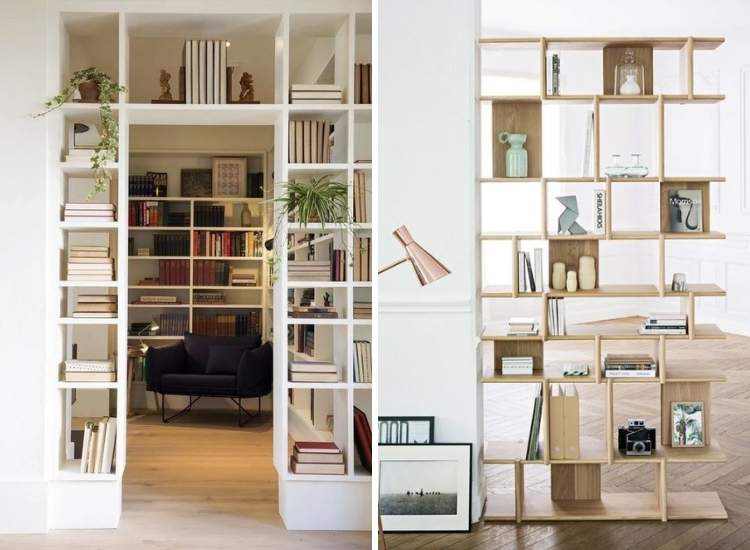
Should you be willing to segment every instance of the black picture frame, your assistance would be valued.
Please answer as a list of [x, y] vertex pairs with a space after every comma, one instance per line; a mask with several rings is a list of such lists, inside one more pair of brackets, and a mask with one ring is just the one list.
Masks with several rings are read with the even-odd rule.
[[[473, 457], [473, 443], [468, 442], [464, 443], [436, 443], [421, 445], [382, 445], [383, 448], [380, 453], [379, 475], [380, 483], [378, 490], [378, 511], [383, 527], [383, 533], [435, 533], [470, 532], [471, 528], [472, 512]], [[390, 454], [404, 452], [414, 455], [424, 454], [426, 455], [414, 461], [433, 461], [429, 456], [429, 449], [439, 447], [455, 447], [461, 446], [466, 447], [466, 455], [464, 459], [466, 463], [468, 483], [465, 487], [466, 493], [466, 526], [454, 529], [417, 529], [401, 524], [396, 529], [389, 525], [389, 517], [403, 518], [405, 516], [393, 516], [383, 513], [382, 496], [381, 492], [383, 484], [382, 462], [394, 460], [402, 462], [409, 461], [402, 457], [391, 457]], [[415, 514], [411, 516], [411, 523], [416, 524], [432, 516]], [[439, 525], [446, 525], [451, 516], [435, 515], [440, 518]]]
[[201, 198], [208, 198], [213, 196], [212, 177], [212, 169], [200, 169], [184, 168], [180, 170], [181, 190], [181, 196], [188, 198], [196, 197]]
[[[434, 432], [435, 416], [378, 416], [378, 445], [399, 445], [412, 444], [419, 445], [434, 444]], [[412, 422], [427, 422], [429, 425], [429, 440], [425, 442], [421, 442], [409, 441], [408, 424]], [[386, 427], [387, 436], [392, 435], [392, 429], [395, 428], [399, 437], [399, 441], [394, 441], [392, 437], [383, 438], [383, 423], [391, 424]], [[407, 425], [406, 442], [400, 439], [402, 432], [401, 428], [396, 424], [405, 422]]]

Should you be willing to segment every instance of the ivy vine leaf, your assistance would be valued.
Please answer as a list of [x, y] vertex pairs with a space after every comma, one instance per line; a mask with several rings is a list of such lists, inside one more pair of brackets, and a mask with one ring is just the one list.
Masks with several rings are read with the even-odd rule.
[[119, 139], [118, 126], [111, 109], [110, 103], [114, 98], [116, 101], [118, 92], [125, 92], [126, 88], [116, 83], [105, 73], [92, 66], [74, 73], [60, 94], [56, 95], [45, 103], [46, 110], [33, 115], [34, 118], [42, 117], [59, 108], [67, 102], [80, 84], [91, 81], [96, 82], [99, 91], [100, 141], [91, 157], [91, 166], [94, 177], [94, 186], [87, 196], [89, 200], [99, 193], [106, 191], [111, 181], [111, 177], [107, 170], [107, 165], [116, 162]]

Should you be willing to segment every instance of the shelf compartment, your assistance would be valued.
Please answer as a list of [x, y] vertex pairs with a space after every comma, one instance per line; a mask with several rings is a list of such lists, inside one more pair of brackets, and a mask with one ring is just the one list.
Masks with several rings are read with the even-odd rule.
[[503, 494], [487, 494], [486, 499], [483, 517], [484, 521], [516, 521], [516, 516], [515, 510], [516, 502], [515, 495], [511, 493]]
[[671, 181], [661, 183], [660, 198], [660, 204], [661, 232], [668, 234], [672, 234], [670, 215], [671, 209], [669, 202], [669, 196], [670, 192], [681, 191], [698, 191], [701, 195], [701, 212], [702, 228], [700, 232], [694, 232], [684, 233], [687, 235], [694, 235], [704, 233], [710, 233], [710, 185], [708, 181], [698, 182], [677, 182]]
[[653, 66], [653, 46], [645, 44], [629, 44], [627, 45], [608, 45], [603, 48], [603, 89], [604, 95], [616, 95], [616, 84], [614, 81], [615, 67], [625, 61], [625, 54], [627, 50], [632, 51], [635, 56], [635, 63], [643, 65], [644, 79], [641, 92], [646, 96], [653, 96], [653, 90], [654, 71]]
[[[603, 324], [589, 323], [579, 325], [575, 324], [566, 326], [567, 334], [563, 336], [548, 336], [548, 340], [593, 340], [595, 336], [600, 336], [602, 340], [658, 340], [660, 335], [642, 335], [638, 333], [638, 326], [626, 323], [609, 323]], [[722, 339], [726, 336], [716, 325], [708, 324], [695, 324], [693, 339]], [[689, 339], [690, 335], [665, 335], [665, 339]]]
[[544, 464], [542, 444], [539, 448], [539, 457], [534, 460], [525, 460], [527, 444], [527, 440], [518, 440], [516, 441], [489, 441], [485, 443], [483, 453], [482, 462], [485, 464], [503, 464], [508, 465], [520, 462], [531, 464]]
[[[608, 451], [604, 439], [587, 436], [581, 436], [579, 440], [579, 445], [580, 451], [579, 458], [575, 459], [550, 459], [550, 464], [604, 464], [608, 463]], [[575, 381], [576, 384], [580, 382]]]
[[527, 152], [528, 160], [528, 176], [540, 178], [542, 173], [542, 115], [541, 102], [523, 102], [503, 101], [493, 101], [492, 108], [493, 177], [506, 177], [506, 154], [507, 146], [499, 142], [498, 135], [503, 132], [527, 134], [527, 139], [524, 148]]
[[667, 492], [667, 520], [673, 520], [708, 519], [728, 519], [728, 515], [717, 493], [713, 492]]
[[662, 452], [675, 452], [678, 456], [685, 454], [679, 451], [689, 450], [693, 451], [697, 448], [678, 447], [672, 450], [672, 434], [671, 403], [676, 402], [703, 402], [703, 414], [702, 423], [704, 447], [697, 447], [701, 449], [709, 449], [712, 444], [711, 437], [712, 433], [711, 410], [711, 384], [707, 382], [685, 382], [679, 383], [662, 384], [660, 388], [660, 408], [661, 414], [660, 433], [662, 450], [669, 446], [670, 449]]
[[653, 493], [601, 493], [601, 500], [553, 501], [548, 495], [531, 493], [527, 492], [524, 496], [522, 519], [529, 521], [582, 521], [605, 520], [661, 520], [661, 513], [659, 508], [657, 495]]
[[578, 272], [578, 268], [579, 258], [584, 255], [593, 257], [595, 262], [596, 277], [595, 284], [595, 290], [599, 283], [599, 274], [601, 270], [599, 259], [599, 244], [597, 239], [589, 239], [582, 236], [583, 238], [572, 239], [568, 240], [551, 240], [549, 244], [549, 254], [548, 281], [552, 282], [552, 274], [553, 264], [557, 262], [561, 262], [565, 264], [566, 274], [569, 269]]

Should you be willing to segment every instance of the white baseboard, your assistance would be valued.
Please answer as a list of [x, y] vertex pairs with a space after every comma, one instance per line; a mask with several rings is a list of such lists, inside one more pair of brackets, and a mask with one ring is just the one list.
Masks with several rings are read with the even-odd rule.
[[38, 534], [47, 532], [47, 483], [43, 481], [0, 481], [0, 534]]

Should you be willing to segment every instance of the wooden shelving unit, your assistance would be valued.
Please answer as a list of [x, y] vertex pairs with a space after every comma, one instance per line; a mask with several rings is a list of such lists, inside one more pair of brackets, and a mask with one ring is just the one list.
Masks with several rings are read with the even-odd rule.
[[[710, 227], [710, 185], [724, 181], [724, 177], [665, 174], [665, 104], [718, 103], [725, 96], [696, 94], [693, 82], [693, 51], [715, 49], [723, 43], [723, 38], [695, 37], [561, 37], [482, 38], [478, 45], [480, 58], [488, 50], [501, 51], [505, 48], [531, 50], [527, 58], [538, 64], [538, 94], [504, 95], [480, 87], [478, 110], [492, 115], [482, 119], [492, 132], [480, 128], [480, 141], [492, 135], [492, 170], [483, 165], [478, 182], [482, 195], [487, 186], [512, 184], [538, 186], [542, 196], [538, 207], [542, 225], [536, 230], [522, 232], [480, 231], [479, 243], [505, 243], [511, 254], [511, 285], [480, 284], [480, 300], [530, 298], [539, 300], [539, 336], [509, 336], [502, 323], [486, 323], [480, 336], [482, 344], [493, 348], [482, 354], [486, 359], [481, 384], [540, 384], [544, 396], [539, 457], [526, 461], [526, 441], [486, 441], [481, 457], [482, 464], [514, 467], [514, 494], [488, 488], [484, 512], [484, 520], [515, 521], [723, 519], [728, 516], [716, 492], [675, 492], [666, 489], [667, 466], [676, 463], [719, 463], [727, 459], [710, 431], [711, 384], [725, 381], [725, 377], [688, 361], [673, 361], [667, 357], [667, 341], [722, 339], [725, 335], [715, 325], [699, 324], [695, 317], [695, 302], [698, 297], [724, 296], [726, 291], [713, 284], [690, 284], [685, 292], [671, 291], [665, 267], [665, 242], [672, 239], [724, 239], [724, 235]], [[588, 299], [679, 297], [688, 316], [687, 335], [639, 335], [636, 325], [628, 322], [568, 325], [566, 335], [552, 336], [546, 323], [549, 298], [573, 298]], [[610, 178], [603, 174], [600, 104], [650, 105], [656, 108], [655, 173], [641, 178]], [[550, 385], [554, 383], [595, 384], [604, 386], [606, 433], [599, 438], [581, 437], [579, 459], [549, 459]], [[542, 131], [545, 103], [589, 104], [593, 113], [592, 175], [588, 176], [561, 176], [544, 173]], [[649, 456], [624, 456], [617, 451], [614, 386], [627, 383], [656, 384], [660, 387], [661, 421], [657, 427], [657, 451]], [[602, 234], [560, 235], [548, 226], [549, 184], [596, 184], [605, 189], [607, 202], [606, 227]], [[577, 259], [584, 254], [596, 258], [597, 282], [594, 290], [562, 291], [545, 288], [532, 292], [521, 291], [517, 274], [517, 253], [524, 241], [547, 241], [545, 283], [551, 280], [551, 264], [556, 261], [566, 262], [567, 269], [577, 270]], [[650, 240], [658, 244], [658, 281], [651, 284], [599, 284], [601, 241]], [[547, 67], [551, 50], [600, 50], [603, 82], [597, 94], [547, 95]], [[658, 202], [650, 206], [658, 211], [659, 229], [650, 231], [612, 230], [612, 187], [637, 183], [659, 186]], [[657, 362], [657, 377], [649, 379], [608, 379], [604, 377], [602, 345], [607, 342], [651, 342]], [[705, 448], [676, 448], [671, 446], [670, 401], [704, 401]], [[634, 464], [653, 464], [655, 478], [654, 491], [646, 493], [609, 493], [599, 490], [601, 464]], [[703, 231], [698, 233], [670, 233], [666, 201], [669, 190], [702, 190]], [[565, 377], [559, 364], [544, 362], [544, 348], [547, 341], [591, 342], [591, 374], [583, 377]], [[614, 67], [627, 47], [633, 48], [645, 69], [645, 95], [633, 97], [613, 95]], [[665, 49], [681, 52], [681, 94], [654, 94], [653, 51]], [[505, 147], [496, 140], [500, 131], [527, 133], [529, 177], [517, 178], [505, 177]], [[540, 493], [525, 486], [524, 470], [528, 465], [551, 465], [552, 493]], [[501, 356], [533, 355], [535, 372], [527, 376], [502, 376], [499, 366]], [[582, 483], [592, 495], [578, 496], [566, 490], [553, 494], [568, 482], [572, 475], [578, 492]]]

